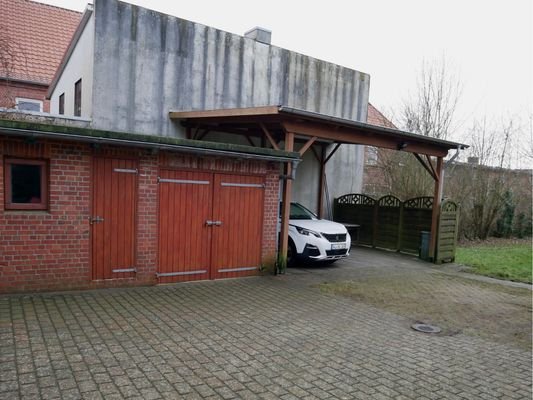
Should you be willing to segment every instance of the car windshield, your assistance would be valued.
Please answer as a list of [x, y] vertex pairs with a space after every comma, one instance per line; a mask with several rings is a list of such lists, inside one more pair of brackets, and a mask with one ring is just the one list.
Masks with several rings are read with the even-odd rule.
[[291, 203], [290, 212], [290, 219], [305, 220], [310, 220], [317, 219], [315, 215], [310, 211], [300, 204], [298, 203]]

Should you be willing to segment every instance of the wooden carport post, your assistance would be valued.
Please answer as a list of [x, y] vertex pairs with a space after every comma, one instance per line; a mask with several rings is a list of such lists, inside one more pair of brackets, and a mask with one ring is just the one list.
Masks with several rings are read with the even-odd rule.
[[[285, 167], [285, 175], [282, 198], [282, 205], [280, 248], [279, 259], [278, 261], [280, 270], [282, 271], [286, 268], [288, 244], [288, 229], [289, 225], [290, 209], [292, 185], [292, 181], [290, 177], [292, 173], [292, 165], [288, 162]], [[285, 132], [285, 150], [291, 152], [294, 150], [294, 133], [290, 132]]]
[[435, 173], [434, 197], [433, 201], [432, 216], [431, 229], [430, 244], [429, 253], [432, 257], [432, 261], [435, 261], [437, 256], [436, 251], [437, 251], [436, 247], [438, 228], [439, 217], [443, 186], [443, 157], [437, 157], [437, 163]]

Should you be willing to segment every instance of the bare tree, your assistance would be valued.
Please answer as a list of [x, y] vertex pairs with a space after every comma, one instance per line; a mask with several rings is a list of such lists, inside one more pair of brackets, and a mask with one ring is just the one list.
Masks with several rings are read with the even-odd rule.
[[445, 59], [428, 62], [424, 61], [418, 76], [415, 94], [404, 102], [401, 114], [401, 125], [408, 131], [440, 139], [445, 139], [453, 132], [455, 120], [454, 119], [456, 110], [462, 91], [462, 86], [458, 77], [448, 70]]
[[[444, 59], [437, 59], [430, 62], [423, 62], [419, 72], [415, 92], [404, 101], [399, 112], [395, 113], [397, 125], [406, 130], [415, 133], [439, 139], [446, 139], [452, 134], [455, 126], [455, 114], [462, 90], [462, 86], [457, 74], [453, 74], [448, 68]], [[432, 178], [413, 156], [409, 153], [386, 150], [380, 150], [378, 157], [378, 165], [382, 170], [391, 193], [404, 198], [432, 195], [434, 186]]]
[[20, 68], [24, 69], [27, 65], [27, 59], [22, 48], [10, 35], [8, 29], [4, 26], [0, 24], [0, 106], [9, 108], [15, 106], [15, 100], [11, 88], [11, 82], [14, 77], [15, 68]]
[[486, 117], [480, 121], [474, 121], [468, 132], [468, 140], [471, 145], [469, 163], [454, 165], [448, 175], [449, 179], [446, 188], [446, 194], [461, 203], [462, 210], [461, 221], [461, 229], [462, 235], [468, 238], [475, 238], [486, 239], [492, 232], [505, 202], [513, 192], [517, 192], [523, 189], [516, 186], [517, 176], [509, 167], [511, 160], [510, 149], [517, 133], [516, 123], [511, 117], [498, 123], [488, 123]]

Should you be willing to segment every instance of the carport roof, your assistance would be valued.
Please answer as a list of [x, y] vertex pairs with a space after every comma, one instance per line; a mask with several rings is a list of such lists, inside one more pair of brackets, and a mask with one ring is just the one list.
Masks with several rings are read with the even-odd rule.
[[150, 148], [199, 154], [234, 157], [248, 159], [258, 159], [279, 162], [298, 162], [300, 158], [300, 153], [241, 145], [182, 139], [152, 135], [145, 135], [126, 132], [99, 130], [90, 128], [21, 120], [7, 119], [0, 118], [0, 134], [28, 137], [94, 143], [122, 145], [131, 147]]
[[215, 131], [226, 131], [237, 134], [241, 128], [247, 127], [248, 131], [241, 132], [246, 133], [253, 134], [254, 125], [260, 135], [262, 131], [258, 128], [261, 124], [279, 139], [284, 137], [283, 132], [291, 132], [295, 134], [332, 142], [368, 145], [435, 156], [446, 156], [449, 149], [464, 149], [470, 146], [461, 143], [433, 138], [396, 129], [374, 125], [284, 106], [267, 106], [261, 107], [207, 110], [201, 111], [172, 111], [168, 114], [171, 119], [180, 120], [186, 126], [201, 127]]

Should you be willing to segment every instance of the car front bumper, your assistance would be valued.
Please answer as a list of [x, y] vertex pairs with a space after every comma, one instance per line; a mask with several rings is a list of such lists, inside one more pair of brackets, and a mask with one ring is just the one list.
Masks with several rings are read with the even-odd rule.
[[[346, 242], [329, 242], [326, 238], [308, 237], [300, 248], [296, 247], [297, 259], [301, 260], [320, 261], [328, 261], [335, 260], [347, 257], [349, 255], [351, 244], [351, 239], [349, 234], [346, 234]], [[342, 246], [343, 244], [344, 248], [339, 249], [333, 248]]]

